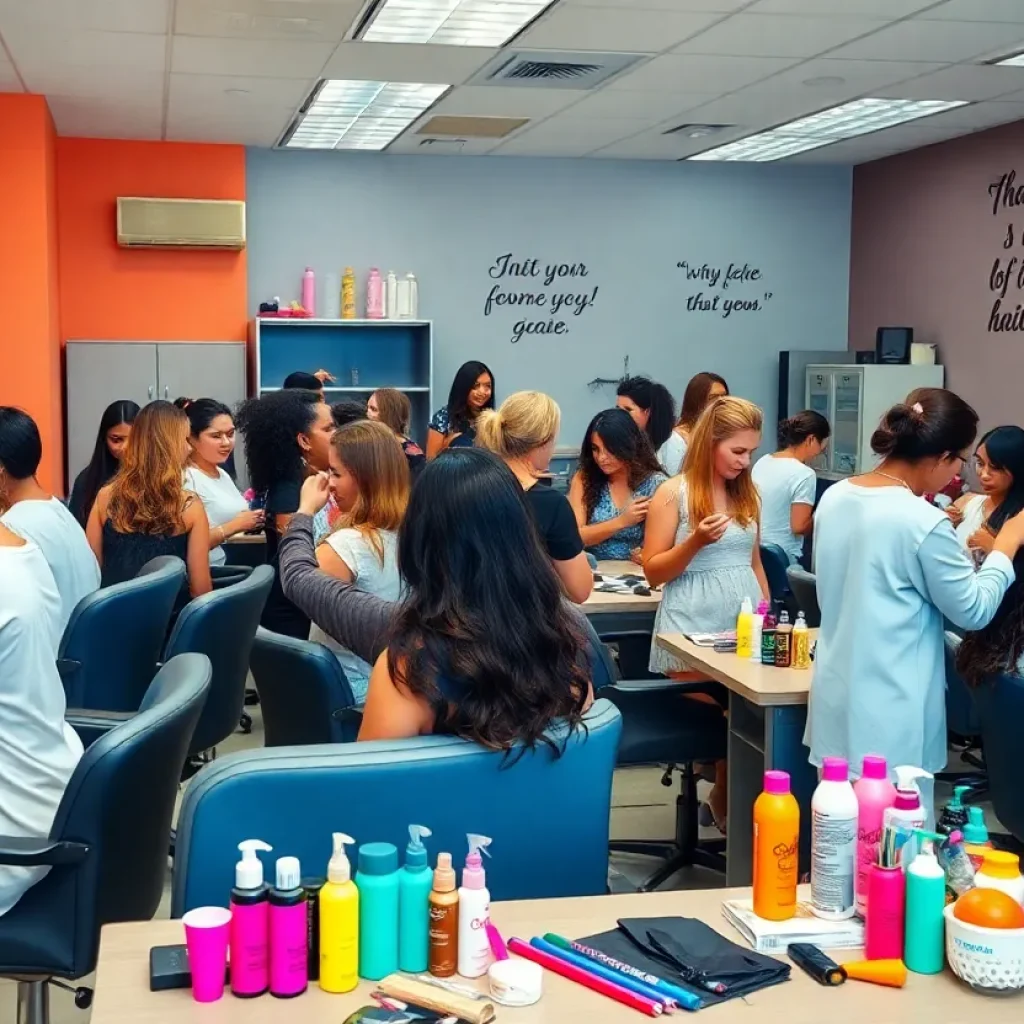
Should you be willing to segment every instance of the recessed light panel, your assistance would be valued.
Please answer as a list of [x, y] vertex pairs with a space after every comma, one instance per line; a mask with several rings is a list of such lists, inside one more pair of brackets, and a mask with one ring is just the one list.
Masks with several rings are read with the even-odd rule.
[[455, 45], [489, 47], [501, 46], [520, 31], [551, 4], [552, 0], [384, 0], [358, 38], [370, 42]]

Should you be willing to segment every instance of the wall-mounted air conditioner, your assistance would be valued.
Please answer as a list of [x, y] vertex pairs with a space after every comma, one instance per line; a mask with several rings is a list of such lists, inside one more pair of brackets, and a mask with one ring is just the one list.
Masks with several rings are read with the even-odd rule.
[[118, 197], [117, 202], [117, 242], [121, 247], [179, 248], [243, 250], [246, 244], [245, 203], [241, 201]]

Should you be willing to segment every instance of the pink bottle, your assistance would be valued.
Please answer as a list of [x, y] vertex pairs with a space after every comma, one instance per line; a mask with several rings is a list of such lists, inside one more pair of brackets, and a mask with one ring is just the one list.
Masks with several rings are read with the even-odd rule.
[[308, 984], [308, 965], [307, 906], [306, 895], [301, 886], [300, 862], [296, 857], [282, 857], [276, 862], [276, 884], [269, 894], [270, 972], [269, 984], [271, 995], [281, 998], [291, 998], [304, 992]]
[[230, 952], [230, 982], [232, 994], [242, 998], [249, 998], [261, 995], [269, 988], [269, 915], [268, 888], [264, 883], [262, 863], [257, 855], [257, 851], [270, 851], [273, 847], [260, 840], [245, 840], [238, 845], [243, 857], [236, 865], [235, 882], [230, 901], [231, 916], [229, 940]]
[[311, 317], [315, 316], [315, 274], [312, 268], [307, 267], [304, 272], [302, 279], [301, 298], [301, 303], [307, 314]]
[[864, 917], [867, 904], [868, 878], [872, 865], [877, 864], [885, 810], [894, 804], [896, 796], [895, 786], [888, 780], [886, 761], [882, 756], [866, 755], [863, 760], [861, 777], [853, 785], [858, 804], [857, 867], [855, 879], [855, 896], [856, 912]]
[[378, 269], [372, 267], [368, 275], [367, 289], [367, 300], [366, 313], [367, 319], [384, 319], [385, 311], [384, 282]]
[[871, 866], [867, 882], [867, 912], [865, 922], [865, 958], [869, 960], [902, 959], [904, 947], [906, 877], [901, 866], [883, 867], [876, 863]]

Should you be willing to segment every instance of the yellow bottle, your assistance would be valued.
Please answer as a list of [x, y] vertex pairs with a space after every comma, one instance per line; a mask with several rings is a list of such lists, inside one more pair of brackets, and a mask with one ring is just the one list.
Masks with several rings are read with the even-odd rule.
[[736, 653], [738, 657], [747, 659], [751, 658], [753, 634], [753, 611], [752, 600], [748, 597], [744, 597], [742, 603], [736, 626], [736, 638], [737, 646]]
[[810, 636], [803, 612], [799, 612], [797, 619], [792, 631], [792, 651], [791, 668], [806, 670], [811, 668], [810, 649]]
[[346, 267], [342, 278], [341, 295], [341, 319], [356, 319], [355, 275], [352, 267]]
[[344, 849], [346, 844], [353, 844], [355, 840], [341, 833], [333, 833], [333, 853], [328, 866], [328, 880], [319, 893], [320, 955], [319, 985], [325, 991], [331, 993], [348, 993], [358, 986], [358, 951], [359, 895], [357, 887], [351, 879], [351, 866]]

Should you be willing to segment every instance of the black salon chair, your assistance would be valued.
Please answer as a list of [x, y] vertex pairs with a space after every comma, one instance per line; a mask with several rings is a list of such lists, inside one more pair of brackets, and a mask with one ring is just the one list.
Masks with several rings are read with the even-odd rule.
[[786, 553], [779, 545], [772, 543], [761, 543], [760, 552], [762, 564], [768, 584], [770, 597], [775, 611], [788, 609], [788, 600], [790, 592], [787, 574], [787, 570], [790, 565], [790, 561]]
[[1005, 673], [988, 679], [973, 691], [979, 715], [990, 797], [996, 818], [1009, 831], [1009, 835], [992, 834], [994, 844], [1020, 853], [1024, 851], [1024, 789], [1021, 785], [1022, 770], [1021, 723], [1024, 719], [1024, 679], [1015, 674]]
[[[35, 839], [0, 837], [0, 864], [11, 866], [50, 866], [50, 873], [29, 889], [0, 921], [0, 976], [18, 980], [18, 1024], [49, 1024], [49, 983], [70, 988], [55, 979], [79, 979], [95, 970], [101, 926], [114, 922], [148, 920], [158, 909], [167, 875], [167, 835], [171, 825], [181, 769], [210, 684], [210, 660], [200, 655], [183, 655], [164, 665], [153, 679], [136, 714], [114, 726], [88, 748], [71, 777], [48, 836]], [[91, 990], [75, 989], [76, 1003], [83, 1009], [91, 1002]]]
[[803, 611], [808, 628], [815, 628], [820, 627], [821, 615], [817, 597], [816, 582], [816, 576], [797, 565], [789, 565], [786, 570], [787, 581], [791, 595], [790, 603], [795, 611]]

